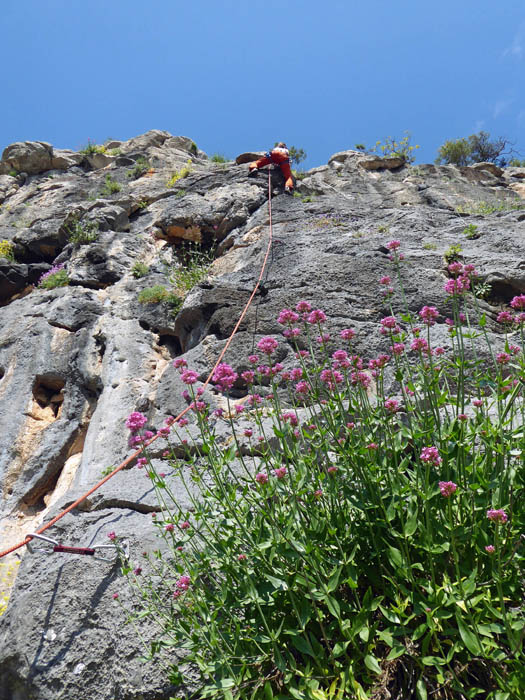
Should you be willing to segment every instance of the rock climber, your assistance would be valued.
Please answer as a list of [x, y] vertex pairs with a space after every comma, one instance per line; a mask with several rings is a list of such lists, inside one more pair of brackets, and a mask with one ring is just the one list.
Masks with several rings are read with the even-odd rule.
[[249, 164], [249, 176], [255, 176], [260, 168], [271, 163], [279, 165], [285, 179], [285, 192], [292, 195], [294, 185], [290, 165], [290, 161], [288, 148], [284, 142], [279, 142], [272, 150], [267, 152], [264, 157]]

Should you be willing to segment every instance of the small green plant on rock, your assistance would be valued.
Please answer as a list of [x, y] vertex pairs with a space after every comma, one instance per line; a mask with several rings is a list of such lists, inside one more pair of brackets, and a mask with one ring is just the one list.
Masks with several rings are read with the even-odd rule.
[[4, 258], [13, 263], [15, 260], [13, 245], [11, 242], [6, 239], [0, 240], [0, 258]]
[[180, 189], [175, 193], [175, 197], [180, 198], [184, 197], [186, 193], [186, 190], [184, 189]]
[[211, 162], [219, 164], [224, 164], [230, 161], [223, 155], [219, 153], [215, 153], [210, 158]]
[[478, 227], [477, 226], [473, 224], [469, 224], [468, 226], [464, 228], [462, 232], [466, 237], [466, 238], [470, 240], [479, 238], [480, 235], [478, 231]]
[[192, 162], [189, 158], [186, 165], [182, 167], [172, 175], [166, 184], [166, 187], [173, 187], [179, 180], [187, 177], [191, 173], [192, 169]]
[[88, 244], [96, 240], [99, 234], [99, 224], [95, 221], [89, 221], [81, 222], [75, 219], [66, 227], [68, 232], [69, 241], [76, 245], [83, 245]]
[[61, 264], [55, 265], [49, 270], [41, 275], [37, 285], [38, 287], [46, 290], [50, 290], [59, 287], [63, 287], [69, 285], [69, 278], [62, 262]]
[[475, 297], [485, 300], [489, 298], [492, 290], [492, 284], [485, 282], [479, 282], [473, 281], [472, 286], [472, 290]]
[[378, 229], [378, 233], [388, 233], [389, 231], [389, 226], [387, 225], [379, 225]]
[[142, 156], [137, 158], [135, 165], [132, 169], [127, 172], [127, 177], [131, 179], [135, 180], [139, 178], [146, 173], [150, 169], [150, 165], [148, 161]]
[[149, 202], [146, 200], [140, 200], [137, 205], [139, 209], [140, 210], [144, 210], [149, 206]]
[[13, 168], [9, 170], [8, 175], [12, 177], [18, 177], [19, 174], [17, 170]]
[[423, 242], [422, 248], [426, 250], [435, 250], [437, 249], [437, 245], [435, 243], [431, 242], [425, 242], [424, 244]]
[[461, 214], [480, 215], [489, 215], [496, 212], [500, 212], [518, 210], [525, 208], [525, 202], [518, 198], [510, 200], [506, 200], [502, 202], [488, 202], [483, 200], [475, 203], [471, 203], [464, 205], [459, 205], [456, 209], [457, 213]]
[[155, 286], [146, 288], [140, 291], [138, 295], [138, 301], [142, 304], [159, 303], [166, 300], [169, 295], [169, 291], [162, 285], [155, 285]]
[[445, 252], [444, 255], [444, 260], [447, 265], [458, 260], [462, 254], [462, 247], [460, 243], [451, 245]]
[[147, 275], [149, 271], [149, 266], [142, 262], [136, 261], [132, 267], [131, 271], [133, 276], [138, 279], [143, 277]]
[[104, 186], [100, 192], [101, 196], [110, 196], [110, 195], [121, 191], [121, 185], [108, 174], [105, 179], [105, 183]]
[[89, 138], [87, 145], [81, 148], [79, 152], [86, 155], [90, 155], [98, 153], [99, 154], [106, 154], [106, 149], [104, 145], [98, 145]]

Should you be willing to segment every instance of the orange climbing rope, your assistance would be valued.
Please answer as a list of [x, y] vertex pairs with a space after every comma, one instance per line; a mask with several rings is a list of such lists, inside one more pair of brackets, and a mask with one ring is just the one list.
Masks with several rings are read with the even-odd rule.
[[[269, 239], [262, 267], [256, 284], [232, 332], [218, 358], [215, 364], [204, 383], [203, 388], [209, 384], [215, 370], [221, 362], [239, 327], [249, 308], [261, 282], [266, 267], [272, 244], [272, 236], [271, 179], [271, 171], [268, 169], [268, 198], [269, 220]], [[76, 507], [117, 473], [126, 467], [142, 453], [142, 447], [119, 464], [115, 469], [79, 498], [62, 511], [50, 521], [36, 530], [34, 534], [38, 535], [44, 532], [51, 527], [59, 520]], [[5, 556], [28, 544], [33, 538], [30, 534], [23, 541], [1, 552], [0, 553], [0, 558]], [[175, 419], [175, 422], [190, 410], [191, 406], [187, 406]], [[160, 436], [156, 435], [145, 444], [146, 447], [153, 443]]]

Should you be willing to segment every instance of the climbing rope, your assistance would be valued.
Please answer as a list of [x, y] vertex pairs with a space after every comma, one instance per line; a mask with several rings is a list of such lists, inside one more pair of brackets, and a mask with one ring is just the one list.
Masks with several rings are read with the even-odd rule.
[[[132, 463], [141, 453], [142, 447], [127, 458], [110, 473], [50, 521], [31, 534], [27, 535], [24, 540], [0, 553], [0, 559], [5, 556], [30, 543], [34, 537], [40, 535], [51, 527], [68, 513], [75, 508], [116, 474]], [[272, 212], [271, 199], [272, 195], [271, 184], [271, 170], [268, 169], [268, 199], [269, 221], [269, 236], [267, 248], [259, 276], [252, 292], [234, 328], [209, 375], [203, 385], [203, 389], [209, 384], [214, 373], [224, 356], [246, 314], [259, 287], [265, 270], [272, 245]], [[189, 411], [192, 406], [188, 405], [175, 419], [176, 422]], [[146, 448], [158, 439], [159, 435], [156, 435], [144, 444]], [[67, 551], [65, 549], [54, 551]]]

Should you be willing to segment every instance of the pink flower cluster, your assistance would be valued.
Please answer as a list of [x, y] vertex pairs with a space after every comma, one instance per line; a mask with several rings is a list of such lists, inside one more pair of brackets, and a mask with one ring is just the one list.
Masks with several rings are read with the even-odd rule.
[[424, 447], [420, 455], [420, 458], [423, 462], [432, 464], [437, 467], [442, 461], [438, 449], [434, 446]]
[[520, 294], [522, 295], [516, 296], [511, 300], [510, 305], [513, 308], [517, 310], [525, 310], [525, 294]]
[[231, 389], [238, 377], [238, 375], [231, 366], [225, 363], [220, 363], [216, 368], [213, 374], [212, 380], [220, 390], [224, 390]]
[[451, 481], [445, 482], [440, 480], [439, 485], [440, 492], [443, 497], [447, 498], [454, 494], [457, 489], [457, 484]]
[[423, 322], [429, 327], [435, 325], [435, 321], [439, 316], [439, 312], [435, 307], [431, 306], [425, 306], [419, 311], [419, 315]]
[[508, 517], [504, 510], [505, 509], [489, 509], [487, 512], [487, 517], [490, 521], [498, 523], [507, 523]]
[[135, 433], [146, 425], [148, 418], [141, 413], [136, 411], [131, 413], [128, 417], [126, 421], [126, 427], [133, 433]]
[[261, 339], [257, 344], [257, 348], [262, 352], [270, 356], [278, 347], [278, 342], [273, 337], [267, 336]]

